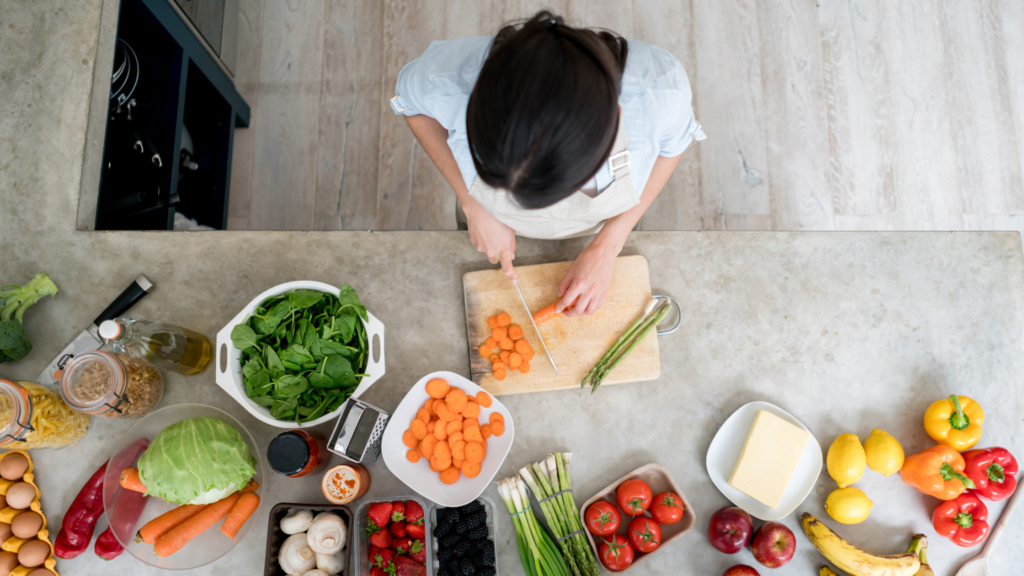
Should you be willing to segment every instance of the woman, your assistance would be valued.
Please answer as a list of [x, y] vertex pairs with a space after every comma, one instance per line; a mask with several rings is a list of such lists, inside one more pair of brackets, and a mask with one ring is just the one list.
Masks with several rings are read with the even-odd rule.
[[690, 141], [705, 139], [691, 107], [691, 89], [681, 63], [666, 50], [609, 32], [570, 27], [559, 17], [544, 10], [527, 21], [503, 27], [495, 37], [472, 37], [432, 43], [422, 56], [402, 68], [390, 106], [404, 116], [417, 139], [457, 194], [474, 245], [514, 280], [515, 236], [551, 239], [597, 234], [570, 267], [559, 288], [558, 310], [569, 316], [594, 313], [605, 300], [614, 262], [629, 234], [666, 183]]

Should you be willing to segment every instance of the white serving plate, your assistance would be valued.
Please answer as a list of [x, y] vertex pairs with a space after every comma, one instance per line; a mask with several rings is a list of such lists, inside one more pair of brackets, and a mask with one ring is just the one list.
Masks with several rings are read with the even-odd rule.
[[[269, 408], [257, 405], [246, 395], [240, 361], [241, 353], [231, 342], [231, 332], [234, 327], [246, 321], [259, 305], [268, 298], [299, 289], [317, 290], [337, 296], [340, 292], [339, 288], [324, 283], [313, 281], [293, 281], [270, 288], [255, 298], [238, 313], [216, 336], [215, 365], [216, 383], [255, 417], [267, 424], [281, 428], [309, 428], [335, 419], [340, 413], [344, 405], [332, 412], [323, 415], [319, 418], [299, 425], [292, 421], [279, 420], [271, 416]], [[385, 374], [384, 336], [384, 325], [372, 314], [367, 311], [368, 321], [360, 319], [366, 331], [368, 344], [368, 359], [365, 371], [367, 376], [363, 377], [351, 397], [357, 398]], [[378, 360], [374, 360], [374, 336], [378, 336], [379, 346]]]
[[505, 418], [505, 432], [501, 437], [493, 436], [487, 440], [487, 453], [481, 465], [481, 472], [474, 478], [461, 477], [455, 484], [447, 485], [442, 482], [437, 473], [430, 470], [429, 463], [424, 459], [412, 464], [405, 456], [409, 449], [402, 440], [403, 434], [429, 396], [425, 390], [426, 383], [433, 378], [445, 379], [450, 385], [461, 389], [469, 395], [475, 395], [483, 389], [464, 377], [448, 371], [438, 371], [422, 377], [408, 392], [390, 418], [382, 439], [382, 453], [386, 466], [400, 480], [419, 494], [441, 506], [456, 507], [464, 505], [478, 498], [489, 484], [503, 463], [512, 445], [515, 432], [513, 418], [505, 406], [492, 395], [492, 405], [488, 408], [481, 407], [479, 422], [486, 423], [492, 412], [498, 412]]
[[[814, 487], [821, 471], [823, 458], [820, 446], [809, 429], [794, 417], [782, 409], [767, 402], [755, 401], [740, 407], [723, 424], [711, 442], [707, 453], [706, 466], [713, 483], [729, 500], [752, 516], [765, 521], [776, 521], [789, 515], [801, 504]], [[728, 480], [739, 456], [755, 416], [759, 410], [765, 410], [805, 430], [811, 435], [777, 508], [770, 508], [729, 485]]]

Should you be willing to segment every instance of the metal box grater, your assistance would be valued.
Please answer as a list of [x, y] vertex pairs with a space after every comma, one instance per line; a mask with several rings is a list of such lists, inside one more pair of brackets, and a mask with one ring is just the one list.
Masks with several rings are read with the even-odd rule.
[[390, 414], [357, 399], [350, 398], [342, 405], [341, 414], [328, 442], [328, 451], [355, 462], [375, 461], [380, 457], [382, 436]]

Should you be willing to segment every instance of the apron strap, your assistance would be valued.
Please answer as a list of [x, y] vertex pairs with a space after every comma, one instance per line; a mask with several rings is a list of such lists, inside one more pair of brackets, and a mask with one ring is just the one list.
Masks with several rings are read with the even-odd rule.
[[[615, 180], [617, 181], [629, 176], [629, 166], [631, 162], [631, 157], [630, 153], [626, 148], [626, 144], [625, 131], [620, 127], [616, 135], [611, 154], [608, 161]], [[620, 123], [623, 121], [620, 117]]]

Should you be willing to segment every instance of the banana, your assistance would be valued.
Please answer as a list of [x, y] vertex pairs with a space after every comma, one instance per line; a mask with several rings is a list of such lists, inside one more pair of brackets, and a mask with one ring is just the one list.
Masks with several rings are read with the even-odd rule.
[[823, 565], [819, 571], [819, 576], [840, 576], [833, 569], [828, 566]]
[[919, 571], [914, 576], [935, 576], [934, 570], [928, 565], [927, 556], [927, 537], [923, 534], [915, 534], [912, 539], [908, 552], [917, 554], [921, 563]]
[[920, 567], [920, 562], [916, 554], [909, 553], [887, 556], [876, 555], [857, 548], [840, 537], [833, 531], [809, 513], [804, 513], [801, 517], [803, 529], [808, 538], [820, 553], [840, 569], [854, 576], [916, 576]]

